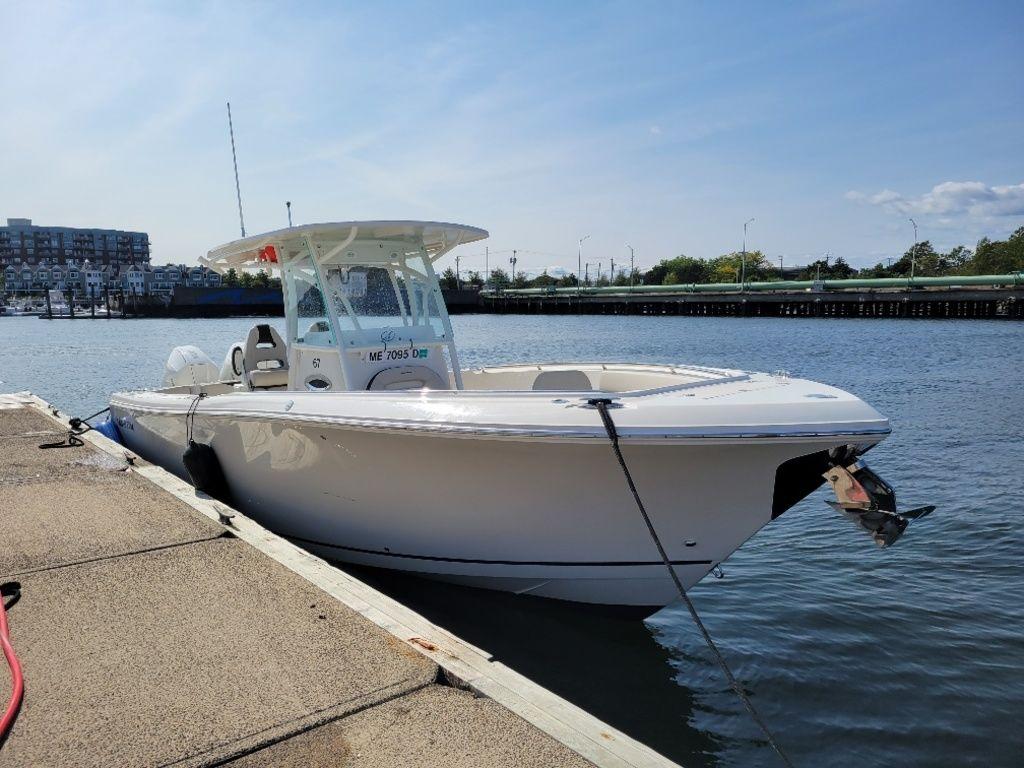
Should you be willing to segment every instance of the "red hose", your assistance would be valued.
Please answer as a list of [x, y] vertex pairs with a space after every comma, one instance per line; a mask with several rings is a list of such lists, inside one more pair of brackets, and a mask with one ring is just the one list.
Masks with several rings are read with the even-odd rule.
[[0, 744], [13, 724], [19, 710], [23, 695], [24, 687], [21, 664], [10, 642], [6, 608], [3, 603], [2, 597], [0, 597], [0, 645], [3, 649], [4, 655], [10, 668], [13, 687], [11, 696], [5, 712], [0, 720]]

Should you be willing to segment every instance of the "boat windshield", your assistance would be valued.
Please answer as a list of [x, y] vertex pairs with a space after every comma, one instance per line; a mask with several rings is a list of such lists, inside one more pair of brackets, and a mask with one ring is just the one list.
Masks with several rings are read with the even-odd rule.
[[307, 255], [295, 260], [285, 271], [288, 327], [290, 340], [317, 346], [334, 346], [335, 341], [317, 273], [311, 258]]
[[338, 332], [342, 334], [387, 328], [417, 330], [420, 338], [446, 339], [445, 326], [435, 293], [434, 284], [421, 257], [410, 257], [400, 263], [381, 266], [358, 265], [348, 266], [329, 266], [325, 271], [326, 291], [338, 319]]

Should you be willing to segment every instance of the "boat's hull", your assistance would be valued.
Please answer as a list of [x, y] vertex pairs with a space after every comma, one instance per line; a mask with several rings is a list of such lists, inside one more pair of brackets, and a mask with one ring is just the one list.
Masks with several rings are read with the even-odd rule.
[[[272, 530], [329, 559], [410, 572], [469, 585], [586, 603], [659, 607], [675, 599], [675, 589], [640, 516], [607, 439], [487, 437], [379, 429], [267, 417], [199, 413], [194, 422], [195, 439], [212, 444], [233, 493], [234, 504]], [[787, 460], [851, 442], [845, 435], [694, 440], [625, 440], [623, 452], [646, 506], [684, 585], [693, 585], [772, 518], [777, 468]], [[186, 440], [185, 414], [134, 407], [122, 397], [111, 408], [127, 447], [185, 477], [182, 456]]]

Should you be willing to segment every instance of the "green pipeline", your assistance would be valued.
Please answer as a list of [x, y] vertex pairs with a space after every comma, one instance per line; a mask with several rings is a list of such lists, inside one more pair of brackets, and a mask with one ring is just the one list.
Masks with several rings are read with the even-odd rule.
[[813, 291], [817, 288], [824, 291], [851, 290], [934, 288], [1024, 286], [1024, 272], [1000, 275], [981, 275], [938, 277], [847, 279], [812, 281], [793, 281], [749, 282], [742, 286], [738, 282], [725, 283], [621, 286], [506, 289], [500, 291], [484, 290], [485, 295], [535, 296], [558, 295], [687, 294], [788, 291]]

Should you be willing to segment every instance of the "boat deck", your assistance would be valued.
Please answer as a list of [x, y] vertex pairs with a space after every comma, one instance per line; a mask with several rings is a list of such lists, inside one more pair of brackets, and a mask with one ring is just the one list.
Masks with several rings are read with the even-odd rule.
[[[22, 597], [9, 609], [12, 641], [25, 669], [26, 693], [20, 713], [0, 753], [3, 765], [235, 765], [629, 766], [673, 764], [362, 583], [268, 532], [238, 513], [224, 526], [217, 513], [229, 511], [162, 470], [137, 459], [130, 465], [122, 448], [91, 431], [82, 446], [39, 450], [39, 444], [61, 440], [68, 428], [40, 399], [24, 395], [0, 395], [0, 582], [20, 581]], [[10, 694], [8, 670], [0, 668], [0, 707]]]

